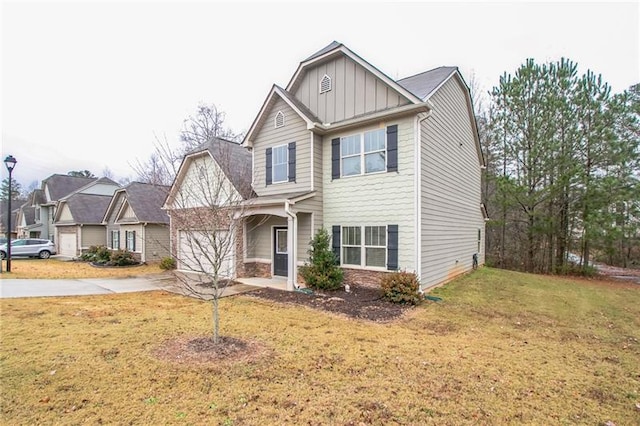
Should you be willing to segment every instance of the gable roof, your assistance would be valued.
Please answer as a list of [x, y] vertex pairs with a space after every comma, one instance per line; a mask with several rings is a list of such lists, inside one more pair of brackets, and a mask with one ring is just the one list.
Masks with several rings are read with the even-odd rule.
[[170, 199], [174, 196], [180, 183], [186, 174], [188, 169], [187, 165], [191, 162], [193, 158], [208, 154], [220, 167], [226, 177], [243, 199], [252, 198], [254, 194], [251, 187], [252, 177], [252, 155], [250, 151], [239, 143], [216, 137], [215, 136], [198, 148], [186, 154], [181, 163], [165, 201], [165, 206]]
[[443, 66], [398, 80], [399, 81], [396, 82], [422, 100], [426, 100], [451, 77], [454, 73], [458, 71], [457, 67]]
[[87, 185], [92, 182], [97, 180], [97, 178], [91, 178], [71, 176], [58, 174], [54, 174], [45, 179], [42, 183], [42, 189], [47, 188], [51, 201], [56, 201]]
[[105, 220], [109, 210], [115, 207], [115, 201], [118, 196], [126, 196], [126, 203], [130, 206], [139, 222], [154, 223], [169, 223], [169, 218], [166, 212], [161, 208], [169, 191], [170, 187], [162, 185], [157, 185], [138, 182], [133, 182], [125, 187], [116, 191], [108, 208], [105, 212]]
[[106, 210], [111, 200], [112, 196], [98, 195], [77, 193], [61, 201], [61, 206], [57, 209], [55, 220], [57, 222], [63, 209], [63, 205], [66, 204], [73, 217], [73, 223], [86, 225], [91, 224], [101, 224]]

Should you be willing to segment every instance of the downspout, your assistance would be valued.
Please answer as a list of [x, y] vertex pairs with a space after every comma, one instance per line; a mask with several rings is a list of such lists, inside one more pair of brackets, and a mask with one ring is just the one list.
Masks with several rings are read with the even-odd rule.
[[292, 203], [289, 199], [285, 200], [284, 209], [288, 217], [288, 227], [287, 240], [288, 252], [288, 265], [287, 288], [288, 291], [292, 291], [298, 287], [297, 282], [297, 215], [291, 209]]
[[[421, 126], [422, 122], [431, 116], [433, 106], [428, 100], [429, 111], [422, 117], [417, 113], [414, 123], [414, 134], [416, 135], [415, 152], [414, 154], [415, 180], [414, 184], [415, 188], [415, 210], [414, 214], [415, 218], [415, 236], [416, 234], [415, 244], [416, 274], [420, 280], [422, 276], [422, 220], [421, 214], [422, 212], [422, 186], [421, 167], [422, 163], [421, 158], [421, 145], [422, 137]], [[422, 285], [419, 290], [422, 294]]]
[[142, 235], [140, 241], [144, 243], [144, 247], [140, 248], [139, 246], [138, 248], [141, 252], [141, 263], [146, 263], [146, 253], [147, 249], [146, 244], [146, 228], [148, 224], [148, 222], [144, 222], [142, 228]]

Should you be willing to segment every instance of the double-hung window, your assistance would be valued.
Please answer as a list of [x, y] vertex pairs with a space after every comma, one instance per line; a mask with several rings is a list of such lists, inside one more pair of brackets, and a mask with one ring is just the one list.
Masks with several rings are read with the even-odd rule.
[[342, 262], [345, 265], [353, 265], [367, 267], [386, 267], [387, 259], [387, 243], [386, 239], [387, 231], [386, 226], [346, 226], [342, 228], [342, 251], [343, 249]]
[[126, 231], [126, 249], [129, 251], [135, 251], [135, 236], [136, 232], [134, 231]]
[[119, 234], [120, 236], [119, 231], [115, 230], [112, 230], [111, 233], [111, 248], [114, 249], [118, 250], [120, 247]]
[[288, 145], [279, 145], [281, 146], [274, 147], [272, 151], [272, 182], [275, 183], [284, 182], [288, 181]]
[[377, 129], [370, 131], [340, 138], [340, 148], [342, 176], [349, 176], [386, 171], [386, 134], [385, 129]]

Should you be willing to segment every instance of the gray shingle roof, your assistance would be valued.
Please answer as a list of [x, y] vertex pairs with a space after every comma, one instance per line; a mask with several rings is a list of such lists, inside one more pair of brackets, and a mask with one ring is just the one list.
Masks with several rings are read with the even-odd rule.
[[311, 110], [295, 97], [284, 89], [276, 85], [280, 89], [290, 102], [294, 104], [307, 118], [314, 122], [319, 122], [321, 121]]
[[133, 210], [139, 222], [158, 223], [169, 224], [169, 218], [165, 211], [161, 209], [163, 205], [170, 188], [169, 186], [156, 185], [138, 182], [132, 182], [123, 189], [126, 193], [126, 198], [129, 205]]
[[25, 220], [25, 225], [30, 225], [35, 224], [35, 207], [33, 206], [22, 206], [21, 208], [23, 216], [24, 216]]
[[310, 56], [302, 62], [306, 62], [322, 55], [332, 50], [333, 50], [342, 45], [343, 44], [336, 41], [333, 41], [328, 45]]
[[251, 182], [252, 178], [252, 156], [248, 149], [238, 143], [219, 138], [213, 138], [206, 144], [206, 148], [221, 167], [227, 177], [244, 199], [252, 196]]
[[66, 200], [67, 205], [73, 217], [75, 223], [82, 224], [101, 224], [107, 208], [110, 202], [112, 197], [108, 196], [87, 194], [74, 194]]
[[427, 98], [434, 90], [454, 72], [457, 71], [457, 67], [447, 67], [443, 66], [412, 76], [395, 81], [401, 86], [418, 97], [423, 100]]
[[66, 196], [79, 189], [98, 179], [96, 178], [92, 178], [78, 177], [58, 174], [54, 174], [43, 181], [43, 187], [47, 186], [49, 190], [49, 195], [52, 201], [56, 201]]

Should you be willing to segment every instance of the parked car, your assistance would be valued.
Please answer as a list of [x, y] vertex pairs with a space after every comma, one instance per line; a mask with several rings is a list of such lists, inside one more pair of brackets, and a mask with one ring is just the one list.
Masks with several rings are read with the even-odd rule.
[[[43, 239], [18, 239], [11, 241], [11, 253], [12, 257], [16, 256], [37, 257], [44, 259], [48, 259], [51, 255], [56, 254], [56, 249], [54, 244], [52, 241]], [[7, 255], [7, 243], [0, 245], [0, 255], [2, 259], [6, 259]]]

